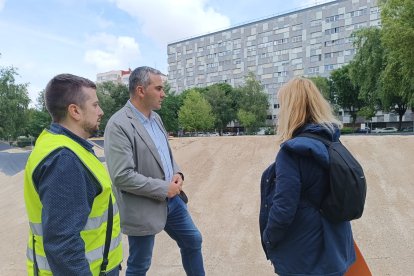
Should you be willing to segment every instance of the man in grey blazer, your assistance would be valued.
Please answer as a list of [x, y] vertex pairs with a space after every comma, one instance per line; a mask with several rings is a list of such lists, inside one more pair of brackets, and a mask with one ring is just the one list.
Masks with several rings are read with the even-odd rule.
[[114, 114], [110, 119], [106, 127], [104, 137], [105, 156], [109, 172], [113, 182], [120, 212], [122, 232], [128, 236], [129, 248], [126, 275], [146, 275], [151, 263], [155, 235], [163, 230], [176, 241], [180, 249], [184, 269], [188, 275], [205, 275], [201, 249], [202, 239], [201, 234], [195, 225], [180, 194], [184, 177], [174, 159], [168, 141], [168, 137], [160, 117], [153, 110], [159, 110], [165, 96], [163, 82], [163, 74], [158, 70], [148, 67], [138, 67], [131, 74], [129, 78], [129, 86], [130, 98], [124, 107]]

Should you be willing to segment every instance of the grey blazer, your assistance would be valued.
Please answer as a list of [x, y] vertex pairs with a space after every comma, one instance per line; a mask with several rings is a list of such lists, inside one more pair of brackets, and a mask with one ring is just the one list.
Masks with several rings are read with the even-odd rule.
[[[164, 180], [165, 178], [161, 160], [156, 147], [145, 128], [137, 118], [129, 104], [127, 104], [111, 117], [105, 129], [104, 140], [105, 159], [113, 184], [115, 194], [120, 212], [121, 226], [123, 234], [134, 236], [153, 235], [163, 230], [165, 226], [167, 217], [167, 195], [169, 182]], [[155, 116], [156, 121], [168, 139], [167, 134], [160, 118], [158, 114], [153, 111], [151, 116]], [[168, 146], [172, 160], [174, 174], [178, 172], [179, 168], [174, 159], [170, 147]]]

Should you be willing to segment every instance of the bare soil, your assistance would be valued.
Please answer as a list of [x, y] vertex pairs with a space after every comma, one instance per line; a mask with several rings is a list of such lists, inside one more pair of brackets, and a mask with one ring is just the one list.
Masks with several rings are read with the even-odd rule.
[[[189, 197], [189, 208], [193, 218], [203, 235], [203, 251], [205, 262], [206, 274], [215, 276], [230, 275], [274, 275], [272, 266], [266, 259], [261, 247], [258, 224], [258, 216], [260, 200], [259, 189], [261, 172], [274, 160], [279, 146], [274, 136], [242, 136], [238, 137], [207, 137], [177, 138], [170, 141], [176, 159], [185, 175], [185, 190]], [[343, 136], [342, 141], [352, 151], [363, 166], [367, 177], [368, 189], [366, 208], [362, 218], [353, 222], [354, 236], [374, 275], [414, 275], [414, 136]], [[0, 229], [2, 240], [0, 254], [0, 275], [27, 275], [25, 268], [25, 257], [28, 226], [23, 197], [23, 171], [13, 176], [7, 176], [0, 173], [0, 220], [4, 224]], [[182, 265], [178, 247], [165, 233], [160, 233], [156, 239], [153, 260], [148, 276], [171, 275], [177, 276], [185, 275]], [[128, 254], [127, 241], [124, 236], [124, 261]], [[97, 154], [103, 157], [103, 151], [97, 147]]]

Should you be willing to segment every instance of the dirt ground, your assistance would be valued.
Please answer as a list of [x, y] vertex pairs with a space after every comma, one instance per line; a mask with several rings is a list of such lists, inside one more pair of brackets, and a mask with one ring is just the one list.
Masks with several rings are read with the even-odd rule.
[[[189, 208], [195, 221], [203, 235], [203, 251], [207, 275], [218, 276], [228, 275], [257, 276], [274, 275], [271, 264], [266, 260], [260, 244], [258, 224], [259, 196], [259, 182], [262, 171], [274, 160], [278, 147], [274, 136], [241, 136], [239, 137], [206, 137], [173, 139], [170, 142], [177, 161], [185, 175], [185, 190], [189, 197]], [[355, 155], [365, 169], [368, 186], [366, 208], [362, 218], [353, 222], [354, 236], [374, 275], [414, 275], [414, 136], [346, 136], [341, 139]], [[0, 173], [0, 220], [4, 224], [0, 229], [2, 240], [0, 254], [0, 275], [26, 275], [25, 266], [25, 256], [28, 224], [23, 201], [23, 171], [13, 176], [7, 176]], [[148, 276], [171, 275], [180, 276], [185, 274], [182, 268], [178, 246], [164, 233], [160, 233], [156, 238], [153, 260]], [[126, 240], [124, 236], [125, 261], [128, 250]], [[102, 150], [97, 148], [97, 154], [103, 156]]]

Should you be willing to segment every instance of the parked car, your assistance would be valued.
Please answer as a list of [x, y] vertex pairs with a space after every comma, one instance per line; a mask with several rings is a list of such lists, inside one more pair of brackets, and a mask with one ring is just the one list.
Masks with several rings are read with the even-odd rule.
[[406, 127], [401, 130], [403, 132], [413, 132], [413, 127]]
[[390, 133], [397, 132], [398, 130], [397, 128], [393, 127], [387, 127], [385, 128], [377, 128], [372, 131], [375, 133]]
[[357, 128], [355, 131], [355, 133], [371, 133], [371, 129], [368, 127], [364, 128]]

